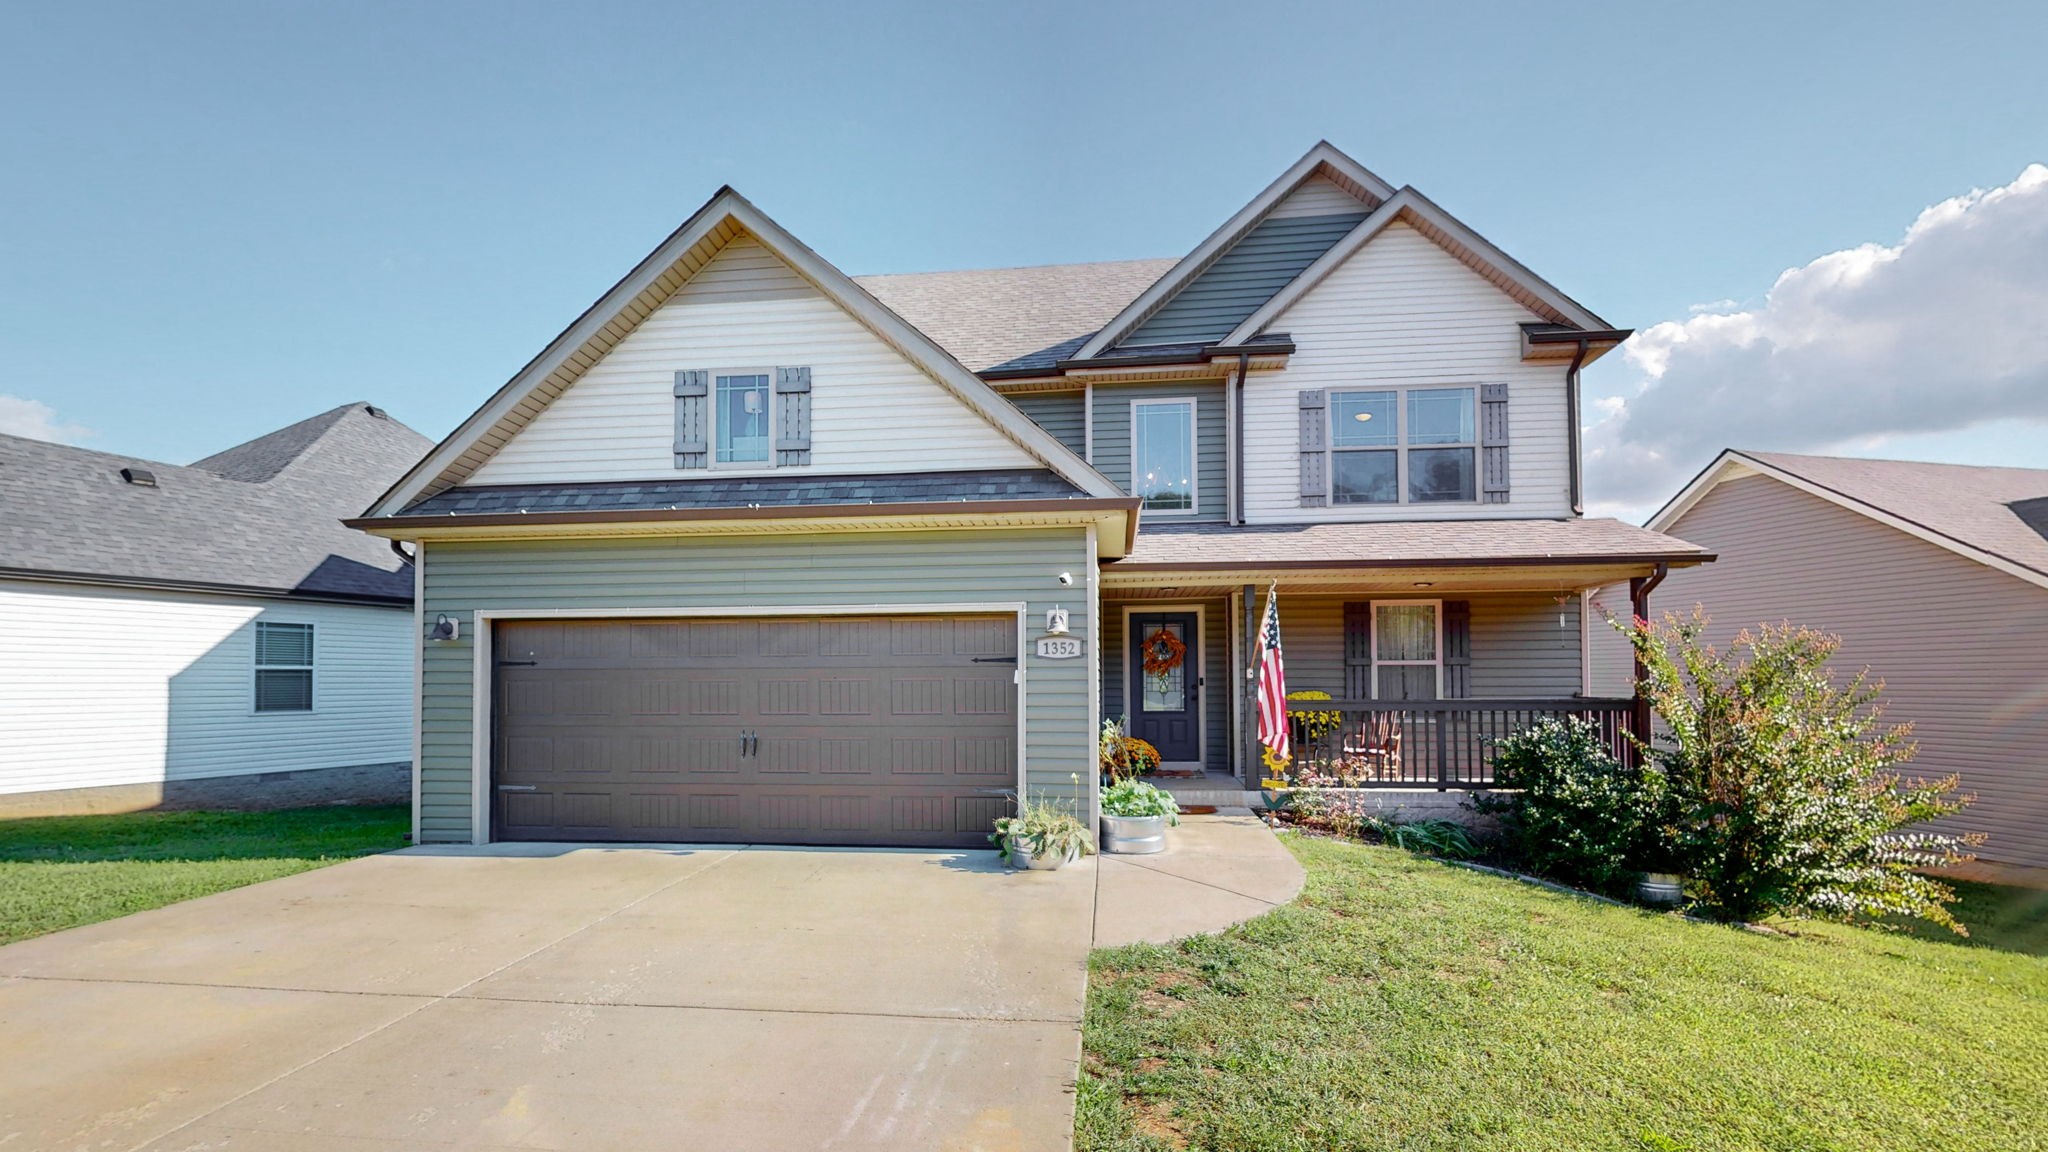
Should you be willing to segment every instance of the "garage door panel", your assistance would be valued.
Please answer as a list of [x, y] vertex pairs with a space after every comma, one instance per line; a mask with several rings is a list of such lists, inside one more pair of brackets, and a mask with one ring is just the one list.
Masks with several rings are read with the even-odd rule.
[[508, 622], [498, 625], [499, 685], [495, 774], [498, 838], [983, 846], [993, 820], [1011, 810], [1016, 770], [1015, 618], [853, 618], [797, 620]]

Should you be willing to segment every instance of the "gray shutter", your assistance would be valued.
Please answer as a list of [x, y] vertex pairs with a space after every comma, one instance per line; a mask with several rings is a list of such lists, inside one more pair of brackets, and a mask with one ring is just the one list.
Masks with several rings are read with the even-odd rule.
[[1369, 602], [1346, 602], [1343, 606], [1343, 643], [1345, 686], [1343, 696], [1347, 699], [1370, 699], [1375, 695], [1372, 683], [1371, 623], [1371, 607]]
[[776, 369], [775, 392], [778, 397], [776, 448], [778, 466], [808, 465], [810, 461], [811, 439], [810, 421], [811, 371], [810, 367], [780, 367]]
[[1299, 391], [1300, 505], [1306, 507], [1320, 507], [1326, 505], [1329, 486], [1326, 405], [1325, 389]]
[[1480, 403], [1482, 501], [1490, 504], [1510, 502], [1508, 387], [1507, 383], [1488, 383], [1481, 386]]
[[1470, 697], [1471, 649], [1471, 606], [1469, 601], [1456, 600], [1443, 602], [1443, 681], [1445, 698], [1461, 699]]
[[709, 373], [705, 370], [679, 370], [674, 373], [674, 466], [679, 469], [700, 469], [708, 467]]

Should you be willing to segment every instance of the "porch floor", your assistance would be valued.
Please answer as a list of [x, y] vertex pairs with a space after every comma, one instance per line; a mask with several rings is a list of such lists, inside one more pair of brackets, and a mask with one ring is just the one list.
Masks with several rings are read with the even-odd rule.
[[1242, 807], [1210, 815], [1186, 816], [1168, 835], [1167, 851], [1144, 856], [1098, 855], [1094, 946], [1105, 948], [1135, 943], [1166, 943], [1192, 935], [1217, 932], [1292, 900], [1305, 884], [1305, 871], [1267, 825]]
[[1210, 771], [1198, 776], [1177, 776], [1152, 775], [1143, 778], [1172, 795], [1182, 807], [1198, 805], [1220, 808], [1257, 808], [1261, 802], [1258, 790], [1248, 788], [1232, 774]]

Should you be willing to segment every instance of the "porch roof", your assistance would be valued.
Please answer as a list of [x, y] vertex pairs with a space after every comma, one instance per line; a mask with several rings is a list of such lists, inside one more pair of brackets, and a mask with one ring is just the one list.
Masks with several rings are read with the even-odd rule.
[[1559, 520], [1485, 520], [1233, 525], [1145, 523], [1129, 556], [1104, 565], [1104, 575], [1119, 578], [1186, 572], [1280, 573], [1304, 570], [1377, 569], [1605, 569], [1654, 565], [1690, 566], [1714, 560], [1713, 554], [1684, 540], [1608, 518]]

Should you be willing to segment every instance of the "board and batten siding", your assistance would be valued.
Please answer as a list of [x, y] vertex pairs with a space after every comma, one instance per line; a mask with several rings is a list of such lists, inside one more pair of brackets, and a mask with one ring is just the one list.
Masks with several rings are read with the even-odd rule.
[[806, 473], [821, 475], [1034, 467], [1041, 464], [750, 237], [733, 242], [473, 474], [470, 484], [505, 484], [672, 479], [683, 474], [675, 468], [674, 373], [682, 369], [812, 368], [811, 463], [793, 468], [715, 468], [718, 476]]
[[[1466, 593], [1444, 598], [1466, 600], [1471, 606], [1471, 698], [1566, 698], [1581, 691], [1578, 599], [1574, 594], [1563, 608], [1564, 626], [1559, 627], [1560, 605], [1548, 593]], [[1291, 691], [1318, 690], [1342, 698], [1346, 687], [1344, 655], [1344, 604], [1375, 599], [1364, 595], [1282, 595], [1279, 602], [1288, 686]], [[1380, 597], [1387, 602], [1413, 597]]]
[[1193, 514], [1147, 511], [1142, 515], [1152, 522], [1219, 522], [1227, 519], [1228, 454], [1223, 382], [1199, 380], [1144, 384], [1096, 384], [1091, 390], [1094, 408], [1093, 466], [1126, 492], [1131, 491], [1132, 437], [1132, 402], [1192, 398], [1196, 401], [1196, 510]]
[[1085, 394], [1080, 390], [1059, 392], [1039, 392], [1008, 395], [1007, 399], [1027, 416], [1077, 455], [1085, 457], [1086, 443]]
[[[1226, 600], [1202, 601], [1203, 625], [1200, 648], [1204, 719], [1204, 767], [1211, 772], [1230, 773], [1232, 738], [1230, 730], [1231, 684], [1229, 669], [1229, 604]], [[1126, 716], [1130, 706], [1127, 698], [1132, 670], [1126, 663], [1129, 643], [1124, 624], [1126, 607], [1137, 613], [1193, 611], [1179, 602], [1147, 601], [1104, 602], [1103, 617], [1108, 623], [1102, 634], [1102, 671], [1103, 717], [1108, 720]]]
[[1960, 773], [1963, 791], [1977, 795], [1969, 809], [1935, 825], [1950, 831], [1983, 830], [1990, 838], [1977, 853], [1986, 861], [2048, 868], [2048, 659], [2048, 591], [1763, 475], [1724, 480], [1666, 530], [1720, 555], [1716, 563], [1674, 572], [1653, 595], [1651, 614], [1686, 613], [1697, 603], [1713, 617], [1709, 638], [1722, 645], [1743, 628], [1785, 621], [1839, 635], [1843, 643], [1832, 664], [1843, 677], [1865, 667], [1884, 680], [1889, 720], [1912, 723], [1920, 754], [1905, 770], [1920, 777]]
[[[1251, 373], [1244, 395], [1245, 515], [1248, 522], [1561, 517], [1570, 516], [1570, 464], [1564, 367], [1521, 362], [1520, 323], [1541, 320], [1405, 222], [1391, 224], [1267, 326], [1269, 331], [1289, 333], [1298, 347], [1284, 370]], [[1402, 386], [1475, 388], [1491, 381], [1509, 384], [1511, 487], [1508, 502], [1302, 506], [1300, 501], [1299, 392], [1312, 389], [1344, 390]]]
[[859, 606], [886, 615], [891, 605], [1024, 602], [1027, 606], [1024, 750], [1031, 793], [1066, 799], [1084, 797], [1093, 779], [1094, 749], [1090, 665], [1086, 659], [1048, 660], [1030, 654], [1030, 639], [1041, 634], [1045, 611], [1056, 604], [1069, 609], [1072, 633], [1085, 639], [1095, 624], [1089, 591], [1059, 586], [1058, 573], [1088, 571], [1090, 559], [1085, 529], [990, 530], [815, 535], [436, 542], [426, 550], [423, 604], [427, 620], [443, 612], [463, 622], [460, 640], [426, 643], [423, 672], [420, 824], [424, 841], [461, 842], [471, 840], [474, 614], [480, 610], [582, 609], [615, 610]]
[[[22, 793], [406, 762], [412, 760], [412, 609], [6, 581], [0, 583], [0, 793]], [[314, 711], [263, 713], [254, 712], [254, 633], [257, 620], [315, 625]]]

